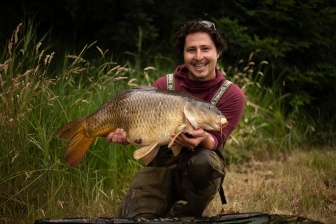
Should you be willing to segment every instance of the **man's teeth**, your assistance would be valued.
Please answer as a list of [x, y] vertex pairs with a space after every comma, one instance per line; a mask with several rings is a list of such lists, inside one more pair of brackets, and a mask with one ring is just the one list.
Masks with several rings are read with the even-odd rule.
[[205, 64], [195, 64], [195, 67], [201, 67], [205, 66]]

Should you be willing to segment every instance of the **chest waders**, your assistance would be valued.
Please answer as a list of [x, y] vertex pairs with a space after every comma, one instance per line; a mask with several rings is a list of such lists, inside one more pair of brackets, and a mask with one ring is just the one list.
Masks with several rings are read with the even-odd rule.
[[[222, 185], [225, 176], [225, 172], [223, 162], [223, 156], [218, 148], [214, 151], [197, 147], [193, 152], [187, 149], [182, 149], [181, 153], [175, 157], [167, 146], [162, 146], [157, 155], [149, 165], [139, 170], [134, 177], [129, 189], [124, 198], [119, 205], [117, 214], [118, 218], [146, 218], [150, 219], [171, 216], [177, 217], [188, 216], [200, 217], [217, 192], [221, 194], [222, 203], [225, 205], [226, 201]], [[232, 82], [226, 80], [217, 91], [211, 102], [215, 106]], [[167, 76], [167, 89], [174, 90], [174, 78], [172, 73]], [[181, 200], [188, 202], [177, 210], [173, 208], [174, 203]]]
[[[227, 80], [220, 86], [220, 87], [214, 95], [211, 100], [211, 104], [216, 106], [216, 105], [226, 91], [230, 86], [232, 83], [231, 81]], [[167, 89], [170, 90], [175, 90], [174, 78], [174, 74], [172, 73], [165, 75], [167, 76], [166, 81], [167, 79]], [[226, 204], [227, 202], [222, 184], [221, 185], [219, 191], [220, 196], [222, 203], [222, 204]], [[219, 149], [216, 149], [216, 152], [221, 159], [224, 160], [224, 157], [220, 151], [220, 147]], [[224, 176], [223, 179], [224, 181]]]

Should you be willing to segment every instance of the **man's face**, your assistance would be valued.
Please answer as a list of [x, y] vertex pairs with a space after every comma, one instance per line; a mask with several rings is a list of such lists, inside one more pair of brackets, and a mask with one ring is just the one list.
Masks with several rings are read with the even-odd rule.
[[216, 48], [208, 33], [201, 32], [193, 33], [186, 36], [184, 51], [184, 61], [189, 71], [189, 78], [193, 80], [201, 81], [205, 81], [213, 79], [216, 77], [215, 71], [216, 63], [217, 65], [217, 60], [219, 56]]

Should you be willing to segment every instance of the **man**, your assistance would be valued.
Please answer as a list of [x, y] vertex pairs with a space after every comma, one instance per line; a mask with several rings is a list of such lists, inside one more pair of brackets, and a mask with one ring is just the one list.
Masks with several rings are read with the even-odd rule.
[[[179, 135], [174, 142], [183, 146], [181, 153], [176, 158], [166, 146], [160, 148], [159, 152], [152, 162], [138, 172], [135, 176], [129, 190], [119, 208], [119, 218], [152, 218], [173, 216], [174, 217], [191, 216], [200, 217], [217, 192], [220, 190], [225, 174], [222, 155], [220, 151], [227, 138], [237, 125], [242, 115], [245, 103], [245, 96], [241, 89], [235, 84], [231, 84], [224, 92], [216, 104], [218, 108], [228, 120], [228, 126], [224, 127], [221, 132], [215, 131], [206, 131], [200, 128], [185, 135]], [[155, 81], [154, 87], [167, 90], [167, 86], [172, 87], [177, 91], [188, 92], [198, 98], [211, 102], [217, 91], [221, 89], [226, 80], [224, 76], [216, 67], [218, 59], [227, 48], [226, 42], [217, 31], [213, 22], [196, 19], [181, 26], [176, 35], [176, 48], [184, 57], [184, 65], [178, 66], [171, 77], [164, 76]], [[118, 129], [107, 136], [107, 141], [116, 143], [127, 144], [126, 134], [122, 129]], [[185, 201], [185, 203], [175, 203], [180, 201]], [[171, 133], [173, 138], [176, 133]]]

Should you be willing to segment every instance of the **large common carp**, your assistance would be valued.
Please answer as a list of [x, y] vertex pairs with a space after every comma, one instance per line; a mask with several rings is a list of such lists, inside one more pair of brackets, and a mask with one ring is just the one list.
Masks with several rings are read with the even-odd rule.
[[227, 125], [227, 120], [216, 107], [209, 103], [195, 98], [187, 93], [157, 89], [153, 87], [138, 87], [123, 92], [115, 96], [105, 103], [94, 113], [85, 117], [81, 117], [70, 122], [59, 128], [56, 133], [58, 137], [70, 140], [65, 153], [65, 158], [68, 165], [74, 167], [81, 161], [94, 139], [99, 136], [105, 136], [119, 128], [124, 129], [127, 135], [128, 142], [134, 145], [142, 147], [134, 152], [134, 159], [140, 159], [147, 165], [156, 155], [161, 145], [168, 145], [172, 150], [175, 156], [179, 153], [182, 147], [176, 144], [173, 145], [174, 139], [170, 140], [173, 133], [177, 135], [199, 128], [219, 131]]

